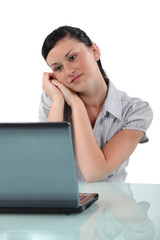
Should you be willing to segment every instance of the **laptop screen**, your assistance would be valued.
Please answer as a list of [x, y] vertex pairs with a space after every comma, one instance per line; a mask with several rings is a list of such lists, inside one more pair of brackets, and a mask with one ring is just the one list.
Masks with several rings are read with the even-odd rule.
[[33, 204], [35, 200], [37, 207], [37, 199], [40, 207], [47, 204], [48, 206], [57, 207], [69, 206], [76, 207], [79, 203], [78, 185], [75, 160], [71, 130], [70, 124], [66, 122], [59, 122], [57, 123], [14, 123], [0, 124], [0, 151], [1, 155], [0, 160], [0, 201], [3, 206], [4, 202], [9, 205], [11, 200], [12, 202], [19, 200], [22, 205], [29, 204]]

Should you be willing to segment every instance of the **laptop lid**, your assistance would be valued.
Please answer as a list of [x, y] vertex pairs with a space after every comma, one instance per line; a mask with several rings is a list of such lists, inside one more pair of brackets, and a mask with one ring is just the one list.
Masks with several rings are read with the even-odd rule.
[[80, 204], [75, 159], [73, 147], [72, 137], [70, 124], [66, 122], [56, 123], [10, 123], [0, 124], [0, 202], [0, 207], [36, 207], [43, 208], [41, 207], [56, 208], [77, 208]]

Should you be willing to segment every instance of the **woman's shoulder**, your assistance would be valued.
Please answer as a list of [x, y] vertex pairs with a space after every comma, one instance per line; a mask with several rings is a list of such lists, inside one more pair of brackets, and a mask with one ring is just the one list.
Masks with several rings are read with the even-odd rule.
[[138, 97], [133, 97], [128, 95], [127, 93], [116, 88], [114, 84], [110, 81], [109, 83], [109, 87], [108, 94], [106, 100], [106, 108], [113, 112], [114, 109], [114, 112], [118, 112], [120, 117], [120, 119], [124, 119], [126, 115], [132, 112], [132, 113], [136, 113], [136, 111], [141, 112], [148, 111], [152, 116], [152, 110], [149, 103], [146, 101]]
[[150, 111], [152, 114], [152, 110], [149, 103], [147, 101], [140, 99], [142, 98], [137, 97], [133, 97], [131, 96], [127, 93], [123, 91], [116, 88], [112, 82], [111, 83], [110, 81], [109, 86], [111, 92], [110, 93], [115, 100], [119, 101], [119, 105], [121, 105], [121, 110], [122, 108], [123, 115], [128, 113], [130, 111], [135, 111], [136, 109], [140, 111], [144, 111], [144, 109]]
[[151, 107], [148, 101], [142, 100], [141, 98], [137, 97], [132, 97], [127, 94], [127, 93], [120, 91], [119, 92], [121, 100], [123, 116], [129, 115], [132, 114], [137, 115], [135, 114], [142, 115], [140, 114], [145, 115], [152, 118], [153, 112]]
[[42, 92], [39, 105], [39, 121], [44, 122], [46, 122], [47, 121], [50, 110], [52, 103], [52, 102], [49, 96], [43, 91]]
[[46, 91], [42, 91], [41, 97], [40, 100], [40, 107], [47, 108], [45, 109], [50, 109], [52, 104], [52, 102], [50, 98], [45, 92]]
[[[115, 106], [119, 106], [116, 108], [121, 110], [119, 110], [119, 118], [121, 121], [122, 125], [122, 129], [132, 129], [141, 130], [145, 132], [147, 130], [151, 123], [153, 118], [153, 112], [148, 102], [141, 99], [137, 97], [133, 97], [129, 96], [126, 92], [116, 89], [116, 88], [111, 82], [110, 89], [111, 87], [110, 95], [112, 95], [112, 99], [111, 97], [109, 98], [113, 100], [111, 101], [113, 102], [114, 101], [118, 103], [114, 103]], [[112, 102], [112, 106], [113, 106], [113, 104]]]

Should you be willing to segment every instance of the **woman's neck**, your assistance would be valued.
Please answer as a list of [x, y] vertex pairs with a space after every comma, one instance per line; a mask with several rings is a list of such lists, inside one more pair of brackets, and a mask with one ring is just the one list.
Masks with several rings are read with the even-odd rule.
[[87, 109], [88, 108], [93, 108], [98, 109], [102, 107], [104, 102], [107, 95], [108, 88], [106, 83], [105, 82], [103, 78], [96, 80], [95, 82], [92, 87], [91, 87], [86, 91], [82, 93], [79, 94], [80, 97], [84, 103]]

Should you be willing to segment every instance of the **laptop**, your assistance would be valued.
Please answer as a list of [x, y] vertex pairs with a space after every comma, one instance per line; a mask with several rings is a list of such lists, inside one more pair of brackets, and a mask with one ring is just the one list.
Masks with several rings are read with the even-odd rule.
[[53, 123], [0, 123], [0, 213], [64, 213], [68, 214], [81, 212], [91, 206], [98, 198], [98, 193], [79, 193], [74, 148], [74, 144], [70, 122], [55, 122]]

